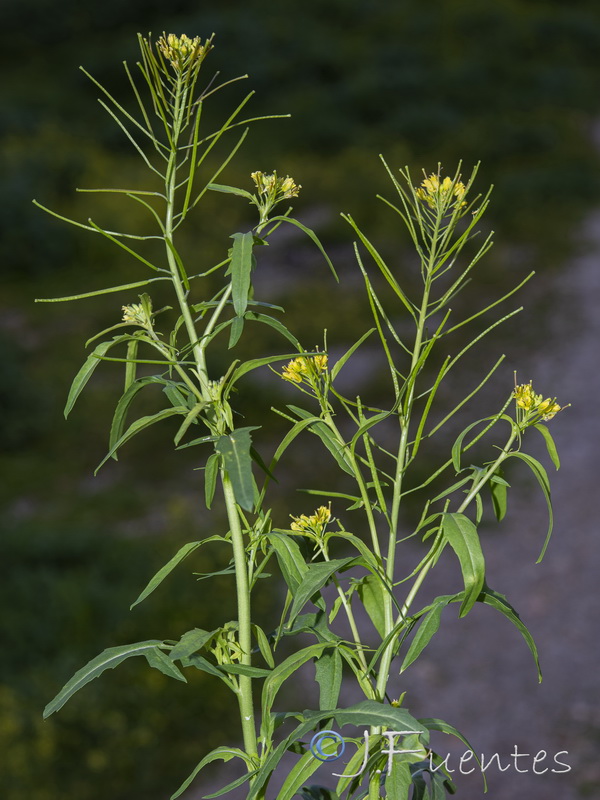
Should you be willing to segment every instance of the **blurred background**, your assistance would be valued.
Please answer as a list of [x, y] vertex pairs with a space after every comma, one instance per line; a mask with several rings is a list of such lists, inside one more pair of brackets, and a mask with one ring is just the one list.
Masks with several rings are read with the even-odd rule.
[[[542, 392], [574, 405], [551, 423], [563, 458], [562, 472], [551, 475], [557, 509], [555, 534], [543, 566], [534, 565], [545, 533], [545, 506], [536, 486], [516, 469], [510, 516], [500, 528], [484, 528], [490, 586], [508, 595], [537, 640], [546, 680], [538, 687], [530, 654], [516, 631], [485, 607], [458, 621], [449, 609], [442, 631], [415, 666], [393, 684], [416, 716], [442, 716], [465, 733], [480, 752], [568, 752], [569, 774], [488, 771], [491, 798], [600, 798], [600, 695], [597, 640], [599, 552], [593, 502], [597, 489], [600, 260], [600, 163], [598, 152], [600, 13], [596, 0], [515, 0], [281, 1], [227, 0], [217, 4], [191, 2], [3, 0], [0, 126], [0, 261], [3, 281], [0, 297], [0, 564], [0, 785], [4, 800], [163, 799], [179, 784], [210, 746], [237, 740], [237, 727], [224, 712], [229, 699], [202, 674], [182, 685], [133, 660], [89, 686], [58, 714], [43, 723], [41, 710], [75, 670], [106, 647], [149, 638], [174, 638], [234, 611], [230, 577], [198, 583], [194, 574], [224, 567], [219, 552], [203, 552], [132, 613], [127, 609], [152, 574], [184, 543], [217, 531], [204, 515], [198, 453], [172, 453], [168, 427], [138, 439], [94, 479], [122, 379], [117, 370], [101, 369], [66, 424], [61, 411], [73, 376], [85, 357], [84, 340], [119, 320], [121, 304], [137, 298], [117, 295], [65, 305], [34, 305], [34, 298], [71, 294], [144, 278], [144, 273], [101, 239], [59, 222], [31, 205], [33, 197], [60, 213], [136, 230], [139, 212], [100, 196], [74, 194], [77, 186], [142, 185], [144, 174], [125, 138], [97, 102], [98, 90], [77, 67], [81, 64], [123, 102], [131, 102], [121, 62], [138, 60], [136, 32], [214, 34], [216, 48], [203, 69], [227, 79], [246, 73], [251, 77], [214, 96], [211, 119], [222, 119], [252, 90], [251, 114], [293, 114], [293, 119], [258, 123], [222, 181], [250, 188], [248, 174], [256, 169], [291, 175], [304, 187], [295, 210], [321, 236], [343, 279], [337, 288], [317, 252], [288, 230], [266, 254], [256, 279], [257, 297], [286, 306], [286, 323], [308, 348], [320, 343], [325, 324], [332, 347], [341, 350], [371, 327], [341, 210], [352, 214], [411, 285], [407, 237], [375, 194], [393, 195], [378, 154], [394, 168], [408, 165], [415, 177], [444, 163], [448, 175], [462, 158], [464, 176], [480, 160], [479, 189], [495, 184], [487, 223], [498, 241], [460, 303], [459, 313], [477, 309], [536, 270], [537, 276], [503, 308], [527, 307], [466, 363], [456, 390], [476, 385], [501, 352], [508, 357], [479, 402], [465, 410], [470, 419], [492, 413], [510, 390], [514, 368]], [[226, 253], [229, 235], [245, 222], [243, 202], [222, 195], [209, 197], [186, 246], [190, 261], [209, 266]], [[314, 468], [306, 441], [291, 451], [274, 505], [281, 518], [308, 510], [301, 496], [284, 494], [287, 486], [309, 486]], [[246, 383], [244, 405], [250, 425], [290, 397], [268, 374]], [[349, 377], [353, 391], [377, 392], [385, 384], [367, 350]], [[261, 353], [273, 344], [261, 332], [241, 341], [242, 353]], [[482, 797], [481, 782], [457, 775], [460, 797]], [[430, 591], [455, 591], [459, 575], [448, 571]], [[269, 625], [270, 597], [257, 598], [257, 613]], [[336, 479], [325, 464], [323, 483]], [[290, 694], [289, 705], [307, 704]]]

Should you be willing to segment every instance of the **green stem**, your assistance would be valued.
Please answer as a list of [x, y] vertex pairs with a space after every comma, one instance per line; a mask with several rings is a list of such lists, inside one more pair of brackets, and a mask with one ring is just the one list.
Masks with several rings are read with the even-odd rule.
[[[430, 275], [435, 257], [433, 248], [430, 256], [430, 260], [417, 326], [408, 380], [411, 384], [404, 405], [404, 411], [399, 417], [401, 432], [396, 465], [386, 566], [386, 575], [389, 586], [393, 586], [395, 573], [395, 558], [402, 487], [407, 458], [410, 421], [414, 397], [416, 378], [415, 371], [421, 355], [421, 350], [431, 286]], [[382, 701], [385, 695], [394, 649], [393, 639], [384, 651], [378, 672], [377, 689], [378, 697]], [[393, 615], [393, 600], [389, 593], [386, 593], [384, 611], [385, 636], [389, 635], [395, 625]]]
[[[345, 611], [349, 623], [360, 662], [365, 673], [365, 677], [368, 679], [367, 673], [368, 667], [364, 653], [364, 646], [362, 643], [359, 632], [350, 603], [343, 590], [336, 575], [333, 575], [333, 581]], [[320, 549], [325, 561], [330, 561], [327, 549], [320, 543]], [[372, 698], [372, 692], [367, 694], [363, 685], [363, 690], [370, 700]]]
[[[463, 513], [481, 489], [497, 469], [508, 456], [510, 447], [514, 441], [519, 435], [519, 430], [515, 429], [511, 434], [497, 459], [485, 471], [469, 492], [465, 499], [458, 508], [456, 513]], [[432, 547], [429, 557], [424, 564], [408, 594], [397, 619], [396, 624], [405, 619], [417, 593], [429, 571], [437, 561], [439, 554], [445, 546], [445, 542], [441, 539], [441, 547], [439, 553], [435, 552], [437, 541]]]
[[340, 444], [344, 449], [345, 455], [353, 471], [355, 479], [358, 485], [367, 518], [373, 550], [381, 563], [381, 550], [378, 537], [376, 524], [372, 510], [371, 503], [363, 476], [356, 459], [354, 455], [346, 445], [345, 441], [334, 422], [330, 412], [325, 409], [324, 421], [333, 433]]
[[[235, 569], [239, 634], [239, 644], [242, 651], [241, 664], [251, 666], [251, 612], [250, 593], [244, 540], [231, 482], [226, 472], [222, 469], [221, 477], [231, 535]], [[252, 689], [252, 680], [249, 676], [239, 675], [239, 682], [238, 701], [245, 752], [251, 757], [258, 756]]]

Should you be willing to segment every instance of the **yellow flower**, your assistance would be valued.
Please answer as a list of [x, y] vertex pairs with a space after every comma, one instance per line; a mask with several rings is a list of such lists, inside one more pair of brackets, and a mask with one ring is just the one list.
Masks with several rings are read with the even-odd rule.
[[122, 306], [123, 316], [123, 322], [145, 326], [147, 323], [147, 317], [142, 304], [133, 303], [135, 304]]
[[259, 194], [267, 195], [269, 202], [273, 204], [282, 200], [297, 197], [302, 187], [296, 184], [294, 180], [288, 176], [285, 178], [279, 178], [276, 172], [269, 175], [258, 171], [251, 173], [251, 177], [255, 184]]
[[417, 196], [421, 201], [426, 202], [433, 210], [437, 207], [447, 207], [452, 203], [461, 207], [467, 204], [463, 199], [466, 192], [466, 187], [460, 180], [454, 181], [448, 177], [445, 178], [440, 182], [439, 174], [433, 173], [422, 181], [421, 187], [416, 189]]
[[304, 380], [309, 383], [322, 372], [327, 371], [328, 357], [326, 354], [320, 354], [313, 357], [309, 357], [299, 356], [288, 363], [284, 368], [281, 376], [283, 379], [291, 382], [300, 383]]
[[162, 35], [157, 42], [157, 45], [162, 54], [170, 63], [175, 70], [180, 72], [191, 66], [199, 64], [213, 47], [209, 39], [203, 46], [200, 37], [189, 38], [185, 33], [180, 36], [171, 33]]
[[310, 516], [304, 514], [297, 517], [290, 515], [292, 520], [290, 527], [291, 530], [302, 534], [314, 534], [309, 538], [319, 537], [323, 532], [326, 526], [331, 520], [331, 508], [326, 506], [321, 506]]
[[523, 384], [516, 387], [514, 393], [517, 407], [524, 410], [527, 414], [535, 414], [544, 421], [550, 421], [562, 408], [554, 399], [548, 398], [544, 399], [543, 395], [534, 393], [531, 380], [528, 384]]
[[550, 420], [561, 410], [561, 406], [548, 398], [541, 402], [538, 407], [538, 411], [542, 414], [542, 420], [546, 421]]

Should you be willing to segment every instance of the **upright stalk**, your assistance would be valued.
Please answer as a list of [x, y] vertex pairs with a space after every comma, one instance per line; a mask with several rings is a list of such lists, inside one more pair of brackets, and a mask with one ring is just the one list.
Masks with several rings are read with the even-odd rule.
[[[232, 541], [236, 580], [237, 602], [239, 633], [239, 643], [242, 653], [240, 661], [242, 665], [251, 666], [251, 603], [244, 541], [232, 485], [226, 471], [222, 470], [221, 477]], [[252, 691], [252, 678], [241, 674], [238, 678], [238, 700], [245, 752], [253, 758], [258, 754]]]
[[[186, 100], [186, 90], [178, 80], [173, 111], [172, 144], [167, 166], [165, 182], [167, 203], [164, 235], [166, 247], [166, 253], [174, 288], [194, 357], [198, 379], [203, 398], [211, 400], [205, 356], [205, 347], [199, 339], [187, 300], [187, 296], [174, 253], [174, 229], [177, 174], [178, 141]], [[236, 580], [239, 646], [242, 652], [241, 665], [251, 666], [251, 603], [244, 540], [232, 484], [226, 471], [221, 469], [221, 479], [231, 535]], [[249, 676], [239, 675], [237, 694], [245, 753], [252, 757], [258, 756], [252, 689], [252, 680]], [[230, 287], [224, 294], [209, 323], [209, 329], [214, 326], [231, 293]]]

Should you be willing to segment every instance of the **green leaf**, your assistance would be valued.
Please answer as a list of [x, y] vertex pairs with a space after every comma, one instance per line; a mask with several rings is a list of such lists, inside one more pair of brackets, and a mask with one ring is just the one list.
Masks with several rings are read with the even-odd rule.
[[[111, 425], [109, 440], [109, 448], [112, 449], [122, 436], [127, 413], [133, 400], [140, 390], [146, 386], [152, 384], [165, 384], [165, 380], [157, 376], [149, 376], [134, 380], [124, 392], [120, 398], [116, 406]], [[112, 455], [116, 460], [116, 453]], [[138, 341], [132, 340], [135, 345]]]
[[310, 599], [316, 593], [330, 580], [333, 574], [346, 568], [356, 563], [357, 559], [350, 557], [342, 559], [334, 559], [326, 562], [322, 562], [308, 565], [307, 569], [302, 578], [301, 582], [294, 592], [294, 598], [289, 617], [289, 623], [290, 625], [302, 610], [304, 606]]
[[254, 484], [252, 474], [252, 460], [250, 455], [251, 441], [250, 431], [256, 430], [257, 426], [237, 429], [228, 435], [221, 436], [215, 443], [215, 448], [223, 460], [223, 465], [231, 481], [236, 502], [245, 510], [252, 511], [254, 504]]
[[282, 534], [277, 531], [272, 531], [269, 535], [269, 539], [274, 550], [285, 581], [292, 594], [294, 595], [303, 578], [308, 568], [297, 543], [289, 534]]
[[254, 241], [252, 232], [236, 233], [230, 237], [234, 240], [231, 255], [232, 294], [233, 305], [237, 316], [241, 318], [246, 310], [251, 283], [251, 274], [253, 266], [253, 259], [252, 254]]
[[412, 784], [412, 776], [408, 762], [402, 762], [395, 759], [392, 763], [392, 767], [386, 777], [385, 786], [386, 797], [395, 800], [408, 800], [408, 794]]
[[245, 315], [245, 320], [260, 322], [268, 325], [278, 332], [295, 346], [300, 352], [301, 346], [297, 338], [277, 319], [265, 314], [251, 311], [247, 311]]
[[220, 462], [220, 456], [216, 453], [212, 453], [207, 459], [204, 472], [205, 482], [205, 502], [208, 510], [211, 508], [212, 501], [215, 493]]
[[476, 527], [470, 519], [463, 514], [457, 513], [445, 513], [442, 520], [442, 530], [445, 538], [453, 549], [459, 560], [465, 588], [465, 596], [459, 612], [460, 617], [465, 616], [476, 601], [482, 589], [485, 576], [485, 562]]
[[215, 634], [216, 630], [211, 631], [195, 628], [182, 635], [178, 643], [170, 651], [169, 656], [171, 660], [179, 659], [182, 660], [199, 651], [212, 637]]
[[[161, 278], [154, 278], [136, 282], [84, 293], [76, 295], [53, 298], [36, 298], [33, 302], [40, 303], [44, 303], [65, 302], [89, 298], [105, 294], [123, 291], [128, 291], [145, 286], [154, 281], [169, 279], [160, 277]], [[147, 264], [154, 269], [156, 269], [152, 264]]]
[[[262, 791], [263, 787], [268, 780], [286, 752], [287, 752], [291, 745], [299, 740], [314, 727], [314, 721], [302, 722], [291, 731], [288, 735], [268, 756], [258, 771], [247, 796], [246, 800], [257, 800], [266, 797]], [[268, 736], [267, 740], [270, 740], [270, 735], [274, 726], [274, 720], [271, 715], [268, 720], [263, 716], [263, 722], [262, 729], [267, 731]]]
[[214, 183], [209, 183], [206, 188], [213, 191], [224, 193], [228, 193], [240, 196], [252, 201], [255, 199], [252, 194], [245, 190], [230, 186], [226, 185], [222, 185]]
[[321, 253], [324, 257], [336, 281], [340, 282], [333, 264], [327, 255], [320, 241], [314, 232], [295, 219], [284, 216], [271, 217], [269, 223], [280, 221], [291, 224], [302, 230], [318, 248]]
[[89, 662], [73, 676], [44, 710], [42, 717], [46, 718], [61, 708], [77, 691], [107, 670], [116, 667], [125, 660], [133, 656], [144, 655], [163, 643], [158, 640], [150, 640], [127, 645], [108, 648]]
[[473, 428], [482, 423], [493, 419], [493, 417], [488, 417], [476, 421], [467, 426], [459, 435], [455, 441], [452, 450], [452, 462], [457, 474], [461, 471], [460, 459], [462, 452], [462, 444], [466, 436]]
[[220, 669], [228, 674], [241, 675], [253, 678], [264, 678], [271, 674], [271, 670], [264, 669], [241, 664], [220, 664], [218, 669]]
[[549, 456], [556, 469], [559, 470], [560, 466], [560, 461], [554, 440], [547, 426], [540, 423], [538, 423], [532, 426], [540, 432], [544, 439]]
[[479, 597], [479, 601], [496, 609], [502, 613], [519, 631], [522, 635], [534, 659], [537, 669], [539, 682], [542, 682], [542, 677], [537, 648], [530, 632], [520, 618], [517, 612], [508, 602], [504, 596], [492, 590], [487, 586]]
[[275, 665], [268, 639], [262, 628], [253, 622], [252, 626], [261, 654], [268, 665], [272, 670], [275, 666]]
[[385, 622], [385, 604], [387, 593], [382, 584], [382, 578], [378, 575], [370, 574], [362, 578], [358, 586], [358, 593], [368, 615], [380, 636], [383, 637], [386, 635]]
[[167, 655], [157, 648], [153, 650], [143, 652], [150, 666], [157, 669], [167, 676], [183, 682], [187, 682], [186, 678]]
[[344, 445], [338, 441], [334, 434], [328, 426], [317, 417], [301, 408], [291, 405], [287, 405], [289, 409], [303, 420], [312, 420], [312, 422], [307, 424], [312, 432], [318, 436], [334, 458], [341, 469], [348, 474], [355, 476], [352, 468], [345, 459]]
[[189, 411], [174, 437], [174, 445], [178, 445], [192, 423], [194, 423], [202, 410], [206, 407], [207, 403], [202, 401], [195, 404]]
[[297, 795], [303, 785], [316, 771], [322, 765], [309, 749], [289, 772], [283, 785], [277, 795], [277, 800], [290, 800]]
[[154, 575], [135, 601], [130, 607], [130, 610], [149, 596], [181, 561], [197, 548], [203, 544], [212, 541], [228, 541], [223, 537], [216, 535], [203, 540], [188, 543], [179, 549], [175, 556]]
[[127, 430], [109, 450], [94, 472], [95, 475], [101, 468], [119, 449], [123, 444], [144, 429], [162, 420], [175, 415], [183, 415], [187, 414], [188, 409], [183, 406], [174, 407], [168, 408], [154, 414], [145, 416], [140, 418], [131, 424]]
[[94, 371], [107, 351], [115, 345], [130, 339], [129, 335], [124, 335], [113, 338], [114, 339], [100, 343], [88, 357], [76, 375], [70, 388], [64, 411], [65, 420], [67, 418], [81, 392], [91, 377]]
[[[434, 718], [419, 718], [419, 723], [423, 725], [430, 731], [436, 731], [453, 736], [460, 740], [473, 754], [477, 762], [481, 766], [481, 762], [477, 754], [470, 743], [455, 727], [440, 719]], [[487, 793], [487, 783], [484, 771], [481, 770], [484, 788]]]
[[547, 473], [542, 464], [536, 459], [524, 453], [515, 451], [508, 454], [508, 457], [515, 457], [520, 459], [528, 465], [539, 484], [544, 495], [548, 509], [549, 523], [547, 534], [540, 554], [536, 563], [540, 563], [544, 556], [553, 530], [553, 511], [551, 498], [550, 485]]
[[510, 486], [503, 478], [501, 468], [499, 468], [491, 477], [488, 483], [491, 495], [493, 508], [496, 518], [499, 522], [505, 517], [507, 508], [507, 490]]
[[181, 659], [183, 667], [187, 667], [192, 666], [201, 671], [219, 678], [225, 682], [231, 689], [235, 691], [235, 688], [231, 681], [227, 678], [226, 674], [221, 671], [209, 661], [196, 653]]
[[255, 775], [256, 775], [259, 770], [255, 769], [236, 779], [220, 789], [208, 795], [204, 796], [203, 800], [210, 800], [211, 798], [215, 798], [227, 793], [240, 786], [249, 780]]
[[455, 596], [444, 596], [436, 598], [429, 611], [422, 620], [405, 657], [400, 670], [401, 674], [411, 663], [415, 661], [430, 641], [439, 628], [441, 615], [442, 611]]
[[279, 361], [289, 360], [297, 357], [297, 353], [257, 358], [248, 360], [235, 369], [230, 380], [230, 385], [233, 386], [240, 377], [253, 370], [266, 365]]
[[339, 372], [352, 355], [358, 348], [377, 328], [371, 328], [356, 342], [348, 350], [335, 364], [331, 370], [331, 379], [335, 380]]
[[319, 657], [326, 648], [332, 646], [327, 643], [318, 643], [306, 647], [292, 654], [277, 666], [266, 679], [263, 686], [261, 703], [262, 713], [261, 735], [269, 740], [273, 722], [270, 714], [276, 695], [284, 681], [297, 671], [302, 665], [313, 658]]
[[249, 757], [241, 750], [235, 748], [222, 746], [213, 750], [203, 758], [188, 777], [176, 791], [171, 796], [170, 800], [175, 800], [190, 786], [194, 779], [205, 766], [216, 760], [220, 760], [227, 762], [234, 758], [240, 758], [250, 767], [252, 763]]
[[323, 652], [315, 661], [316, 680], [320, 687], [319, 700], [319, 707], [321, 710], [332, 709], [336, 707], [338, 702], [342, 679], [343, 665], [342, 658], [337, 648], [333, 650]]
[[359, 727], [368, 726], [379, 726], [399, 731], [410, 731], [422, 734], [427, 734], [427, 728], [415, 718], [404, 708], [398, 708], [372, 700], [365, 700], [346, 709], [336, 709], [328, 711], [303, 711], [303, 717], [308, 721], [318, 721], [325, 718], [332, 718], [340, 727], [347, 724], [354, 725]]
[[299, 793], [300, 798], [303, 800], [339, 800], [338, 794], [332, 790], [326, 787], [315, 785], [311, 785], [302, 787]]
[[240, 338], [242, 334], [245, 320], [244, 316], [237, 316], [231, 321], [230, 336], [228, 345], [228, 349], [232, 349], [236, 345]]

